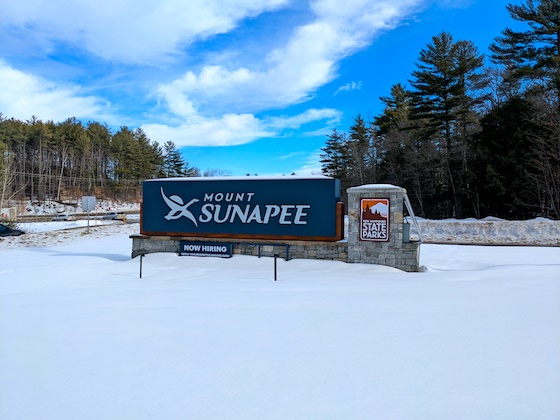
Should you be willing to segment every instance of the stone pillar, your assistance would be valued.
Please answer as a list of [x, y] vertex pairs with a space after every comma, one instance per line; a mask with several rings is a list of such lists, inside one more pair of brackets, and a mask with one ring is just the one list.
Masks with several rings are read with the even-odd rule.
[[409, 242], [406, 234], [403, 242], [404, 204], [406, 189], [397, 186], [382, 184], [371, 184], [348, 189], [348, 263], [365, 263], [386, 265], [410, 272], [415, 272], [419, 270], [419, 252], [420, 242]]

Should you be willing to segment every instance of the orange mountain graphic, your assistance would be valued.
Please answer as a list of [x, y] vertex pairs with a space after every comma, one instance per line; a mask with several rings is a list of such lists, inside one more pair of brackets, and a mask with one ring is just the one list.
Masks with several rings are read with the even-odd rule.
[[387, 220], [388, 216], [388, 204], [389, 204], [387, 199], [363, 199], [362, 202], [362, 220]]

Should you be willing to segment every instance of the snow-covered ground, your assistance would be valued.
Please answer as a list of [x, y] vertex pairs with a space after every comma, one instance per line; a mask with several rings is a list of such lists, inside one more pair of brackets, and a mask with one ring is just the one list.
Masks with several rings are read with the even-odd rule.
[[85, 237], [92, 238], [96, 238], [123, 233], [128, 233], [130, 234], [139, 233], [139, 219], [138, 215], [132, 215], [127, 217], [128, 224], [121, 221], [110, 221], [94, 219], [88, 220], [63, 221], [31, 223], [18, 223], [17, 228], [27, 233], [25, 235], [8, 237], [0, 237], [0, 250], [3, 248], [13, 248], [35, 246], [44, 246], [48, 244], [55, 244], [70, 243]]
[[[560, 247], [421, 245], [422, 273], [406, 273], [383, 266], [307, 260], [278, 261], [279, 281], [273, 282], [273, 259], [242, 256], [224, 259], [155, 254], [144, 256], [140, 275], [140, 258], [131, 260], [131, 234], [138, 232], [139, 225], [112, 221], [103, 225], [62, 230], [45, 225], [22, 237], [0, 239], [0, 418], [4, 420], [67, 419], [451, 419], [559, 420], [560, 414]], [[451, 227], [439, 222], [440, 231], [457, 238]], [[548, 228], [537, 236], [555, 239]], [[533, 227], [518, 229], [516, 242], [520, 241], [522, 231], [530, 232]]]

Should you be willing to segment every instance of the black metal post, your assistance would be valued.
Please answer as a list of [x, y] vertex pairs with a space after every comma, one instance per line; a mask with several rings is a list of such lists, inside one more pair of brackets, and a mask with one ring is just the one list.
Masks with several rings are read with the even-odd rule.
[[142, 278], [142, 263], [144, 254], [141, 254], [140, 257], [140, 278]]
[[274, 281], [277, 281], [277, 260], [278, 254], [275, 254], [274, 257]]

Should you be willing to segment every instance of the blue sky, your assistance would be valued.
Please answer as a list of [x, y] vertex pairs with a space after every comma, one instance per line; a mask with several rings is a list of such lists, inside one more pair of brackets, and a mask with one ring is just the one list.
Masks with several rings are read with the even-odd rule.
[[190, 165], [202, 169], [220, 169], [234, 175], [256, 174], [263, 175], [320, 173], [319, 153], [333, 127], [345, 132], [358, 112], [367, 118], [383, 111], [379, 97], [388, 95], [393, 84], [407, 84], [421, 49], [426, 47], [435, 35], [447, 30], [456, 39], [472, 40], [483, 54], [504, 28], [520, 25], [509, 17], [505, 7], [509, 3], [521, 4], [521, 0], [205, 0], [83, 0], [69, 4], [67, 0], [0, 0], [0, 111], [4, 117], [26, 120], [33, 115], [42, 120], [62, 121], [73, 116], [81, 120], [107, 123], [114, 131], [124, 125], [133, 128], [141, 127], [152, 140], [163, 144], [170, 139], [177, 145]]

